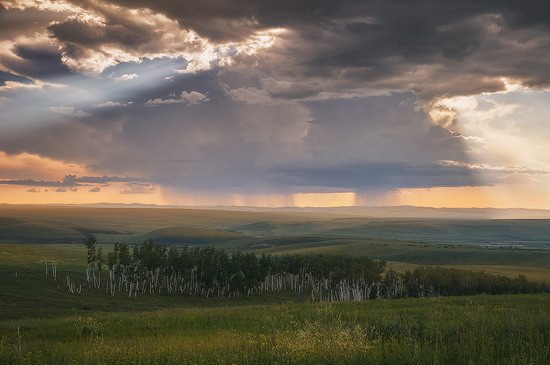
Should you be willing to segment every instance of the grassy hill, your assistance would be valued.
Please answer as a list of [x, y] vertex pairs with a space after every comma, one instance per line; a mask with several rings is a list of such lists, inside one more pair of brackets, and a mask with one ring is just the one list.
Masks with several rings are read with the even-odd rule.
[[192, 227], [177, 226], [159, 229], [140, 236], [141, 239], [137, 242], [147, 239], [151, 239], [155, 242], [161, 244], [197, 245], [204, 244], [213, 244], [225, 241], [236, 240], [246, 237], [243, 234], [219, 229], [218, 230]]
[[499, 245], [521, 245], [538, 246], [550, 243], [550, 220], [532, 220], [524, 219], [512, 220], [508, 219], [500, 220], [453, 220], [431, 219], [378, 219], [367, 221], [356, 219], [338, 220], [344, 227], [328, 230], [327, 233], [358, 237], [375, 237], [394, 238], [408, 240], [420, 240], [434, 242], [458, 242]]
[[85, 237], [77, 230], [64, 228], [53, 225], [35, 222], [27, 222], [19, 219], [9, 218], [0, 218], [0, 242], [24, 243], [29, 242], [55, 243], [66, 242], [81, 242]]

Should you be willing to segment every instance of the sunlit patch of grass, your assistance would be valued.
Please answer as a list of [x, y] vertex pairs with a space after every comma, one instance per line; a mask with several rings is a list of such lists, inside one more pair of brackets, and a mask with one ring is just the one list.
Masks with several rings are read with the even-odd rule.
[[306, 320], [302, 322], [292, 322], [286, 329], [274, 329], [268, 334], [259, 336], [259, 352], [263, 354], [274, 364], [298, 363], [318, 363], [322, 362], [336, 364], [340, 363], [345, 364], [358, 359], [366, 357], [369, 350], [373, 348], [372, 342], [368, 338], [367, 330], [356, 322], [345, 321], [340, 314], [334, 312], [333, 307], [324, 305], [316, 309], [316, 320]]

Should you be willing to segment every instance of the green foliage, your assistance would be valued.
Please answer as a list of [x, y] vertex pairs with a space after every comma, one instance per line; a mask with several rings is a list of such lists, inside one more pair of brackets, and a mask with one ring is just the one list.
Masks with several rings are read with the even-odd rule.
[[96, 253], [96, 245], [97, 241], [95, 237], [94, 236], [90, 236], [86, 242], [85, 244], [87, 251], [87, 262], [90, 266], [91, 265], [95, 264], [97, 258]]
[[[196, 308], [135, 314], [125, 313], [93, 313], [83, 318], [71, 317], [47, 320], [43, 319], [0, 322], [0, 363], [11, 364], [91, 364], [270, 364], [430, 364], [548, 364], [550, 360], [550, 303], [548, 295], [520, 295], [516, 296], [486, 296], [455, 298], [408, 299], [388, 301], [383, 300], [358, 303], [270, 305], [252, 305], [229, 308]], [[21, 327], [21, 352], [17, 351], [17, 327]]]
[[[381, 280], [386, 262], [375, 261], [364, 257], [353, 257], [341, 255], [285, 255], [279, 256], [263, 255], [259, 257], [253, 252], [237, 252], [229, 254], [223, 250], [212, 247], [186, 248], [178, 252], [174, 247], [169, 248], [154, 243], [150, 238], [139, 245], [135, 245], [130, 256], [128, 246], [123, 243], [113, 245], [113, 251], [107, 254], [107, 265], [109, 269], [109, 281], [105, 282], [113, 296], [118, 282], [119, 291], [123, 286], [129, 297], [138, 293], [175, 293], [226, 296], [233, 296], [245, 293], [249, 296], [252, 292], [279, 291], [289, 286], [296, 291], [321, 290], [322, 281], [326, 291], [337, 285], [343, 285], [348, 281], [360, 281], [366, 285]], [[101, 246], [95, 255], [95, 266], [99, 276], [104, 261]], [[94, 286], [99, 289], [101, 280], [96, 278], [95, 271], [86, 275], [94, 278]], [[88, 258], [95, 249], [93, 244], [88, 244]]]
[[[251, 252], [237, 252], [230, 254], [213, 247], [185, 248], [181, 251], [156, 244], [150, 239], [134, 247], [131, 256], [127, 244], [115, 244], [108, 256], [108, 261], [111, 295], [115, 293], [117, 282], [127, 290], [129, 298], [133, 293], [177, 293], [196, 295], [229, 297], [241, 294], [258, 293], [288, 289], [300, 292], [310, 292], [312, 299], [333, 301], [364, 300], [383, 297], [387, 298], [459, 295], [525, 293], [537, 293], [550, 291], [549, 284], [528, 281], [523, 275], [513, 279], [507, 277], [485, 273], [437, 267], [424, 267], [402, 273], [391, 270], [385, 271], [386, 262], [374, 260], [361, 256], [316, 254], [298, 255], [283, 254], [274, 256], [263, 254], [259, 257]], [[96, 264], [99, 273], [103, 261], [100, 248], [96, 253]]]
[[450, 296], [463, 295], [488, 294], [500, 294], [537, 293], [550, 291], [549, 285], [541, 282], [535, 282], [529, 281], [522, 275], [512, 279], [504, 276], [471, 271], [427, 266], [429, 267], [419, 267], [412, 271], [407, 271], [401, 276], [409, 296], [442, 295]]

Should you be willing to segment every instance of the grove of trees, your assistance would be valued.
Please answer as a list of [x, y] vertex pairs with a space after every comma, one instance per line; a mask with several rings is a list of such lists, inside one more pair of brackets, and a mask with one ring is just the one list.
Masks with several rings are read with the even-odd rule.
[[549, 292], [550, 288], [547, 284], [529, 281], [523, 276], [514, 279], [485, 273], [437, 267], [421, 267], [402, 273], [386, 269], [386, 262], [362, 257], [353, 257], [345, 255], [257, 255], [251, 252], [243, 253], [229, 253], [213, 247], [182, 248], [160, 246], [148, 240], [139, 245], [115, 244], [112, 251], [104, 255], [101, 248], [96, 248], [96, 239], [92, 237], [86, 242], [87, 252], [86, 282], [90, 288], [103, 289], [112, 295], [122, 292], [129, 297], [148, 294], [215, 296], [227, 298], [244, 295], [249, 295], [288, 290], [309, 295], [315, 301], [361, 301], [376, 298], [387, 298], [460, 295]]

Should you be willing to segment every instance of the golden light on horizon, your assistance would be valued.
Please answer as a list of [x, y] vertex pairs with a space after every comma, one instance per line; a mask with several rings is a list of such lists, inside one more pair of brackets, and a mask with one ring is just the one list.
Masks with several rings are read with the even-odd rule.
[[71, 174], [82, 176], [88, 173], [86, 169], [82, 166], [59, 160], [49, 158], [38, 155], [25, 152], [14, 155], [9, 155], [0, 151], [0, 169], [3, 180], [10, 179], [23, 180], [33, 178], [48, 180], [56, 180], [66, 175]]
[[395, 193], [399, 205], [406, 205], [427, 207], [442, 208], [448, 207], [457, 208], [482, 208], [494, 206], [494, 200], [485, 187], [433, 187], [431, 188], [401, 189]]
[[528, 186], [517, 184], [498, 184], [493, 186], [461, 187], [440, 187], [412, 189], [402, 189], [396, 192], [398, 205], [408, 205], [439, 208], [501, 208], [550, 209], [550, 195], [546, 186]]
[[356, 192], [330, 192], [328, 193], [297, 193], [292, 196], [294, 207], [331, 207], [352, 206], [356, 206], [357, 201]]
[[507, 208], [550, 209], [550, 193], [542, 186], [538, 187], [500, 184], [496, 186], [411, 188], [376, 194], [358, 194], [354, 192], [275, 194], [246, 195], [242, 194], [214, 194], [187, 192], [174, 192], [160, 185], [149, 185], [134, 191], [124, 183], [110, 183], [109, 185], [97, 186], [62, 187], [58, 189], [54, 187], [42, 187], [7, 185], [0, 185], [0, 203], [17, 204], [95, 204], [100, 203], [123, 204], [141, 204], [187, 206], [243, 206], [272, 208], [283, 207], [341, 207], [364, 206], [399, 206], [403, 205], [440, 208]]
[[[148, 187], [149, 191], [142, 191], [134, 193], [123, 183], [110, 183], [109, 186], [96, 187], [92, 186], [66, 187], [42, 187], [7, 185], [0, 185], [0, 204], [95, 204], [99, 203], [128, 204], [136, 203], [161, 205], [165, 203], [162, 197], [161, 188], [157, 186]], [[90, 191], [94, 189], [100, 189], [96, 192]]]

